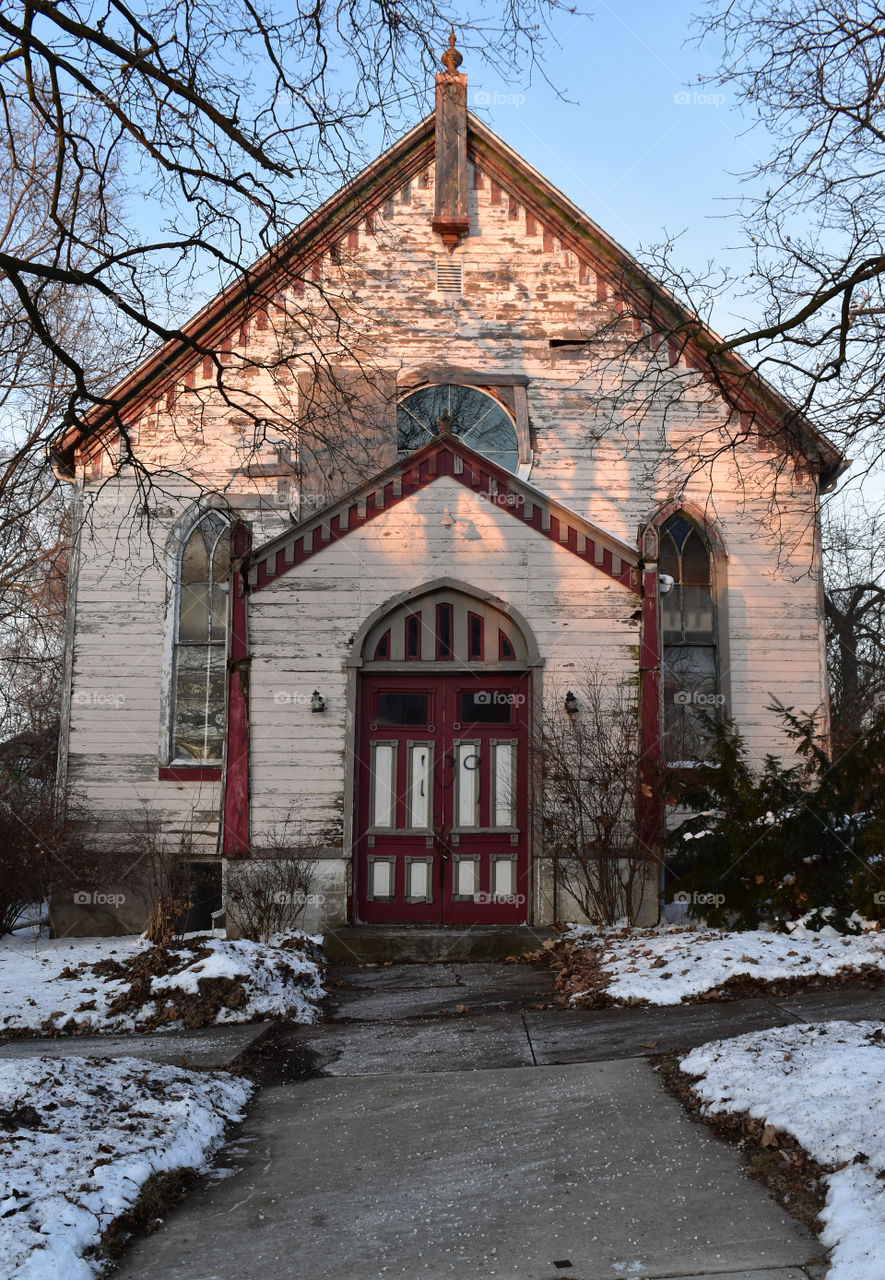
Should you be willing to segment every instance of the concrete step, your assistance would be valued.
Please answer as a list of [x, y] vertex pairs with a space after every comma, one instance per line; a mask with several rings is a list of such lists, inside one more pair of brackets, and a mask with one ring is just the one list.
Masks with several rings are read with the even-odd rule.
[[337, 929], [326, 934], [323, 943], [326, 956], [331, 962], [341, 964], [397, 962], [416, 963], [451, 961], [500, 960], [512, 955], [522, 955], [541, 949], [545, 940], [554, 937], [553, 930], [541, 927], [507, 925], [503, 926], [448, 927], [359, 925]]

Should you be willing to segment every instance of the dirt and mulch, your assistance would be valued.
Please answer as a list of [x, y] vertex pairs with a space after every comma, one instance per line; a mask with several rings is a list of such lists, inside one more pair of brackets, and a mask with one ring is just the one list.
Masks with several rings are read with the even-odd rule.
[[558, 1004], [571, 1009], [593, 1009], [623, 1006], [668, 1006], [760, 996], [786, 998], [813, 991], [836, 990], [846, 987], [882, 988], [885, 984], [885, 937], [878, 932], [844, 937], [828, 930], [821, 933], [776, 934], [759, 931], [735, 932], [667, 927], [652, 929], [572, 929], [546, 945], [546, 954], [555, 971]]
[[268, 942], [231, 941], [206, 934], [192, 935], [157, 946], [142, 938], [75, 939], [20, 942], [5, 938], [0, 945], [0, 1037], [80, 1035], [201, 1027], [272, 1019], [312, 1022], [324, 993], [322, 958], [318, 940], [300, 933], [273, 936]]

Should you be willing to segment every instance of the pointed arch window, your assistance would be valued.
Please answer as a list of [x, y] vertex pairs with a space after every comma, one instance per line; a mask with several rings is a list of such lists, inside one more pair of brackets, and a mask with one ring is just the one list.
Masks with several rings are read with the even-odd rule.
[[223, 748], [226, 690], [226, 650], [230, 553], [230, 530], [227, 520], [211, 511], [202, 517], [183, 541], [178, 559], [174, 647], [171, 758], [173, 764], [182, 763], [202, 764], [220, 762]]
[[674, 585], [670, 592], [662, 597], [664, 734], [665, 758], [672, 763], [694, 763], [705, 758], [704, 735], [698, 712], [720, 713], [724, 700], [720, 691], [720, 662], [717, 613], [714, 589], [714, 559], [709, 541], [697, 525], [680, 512], [669, 517], [661, 527], [660, 572], [673, 577]]

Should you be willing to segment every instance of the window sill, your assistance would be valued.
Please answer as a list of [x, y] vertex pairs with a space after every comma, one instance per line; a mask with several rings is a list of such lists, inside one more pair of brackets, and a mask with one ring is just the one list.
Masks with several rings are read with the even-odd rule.
[[192, 765], [187, 764], [162, 767], [158, 768], [158, 780], [191, 781], [220, 781], [222, 770], [220, 765]]

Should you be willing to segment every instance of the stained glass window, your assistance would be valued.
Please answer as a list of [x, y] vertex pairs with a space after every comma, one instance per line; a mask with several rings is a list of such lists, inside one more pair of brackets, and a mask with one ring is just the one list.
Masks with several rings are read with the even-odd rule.
[[720, 715], [723, 701], [719, 688], [716, 622], [712, 573], [713, 562], [709, 546], [700, 529], [679, 512], [661, 526], [660, 572], [674, 578], [674, 586], [662, 599], [664, 712], [664, 745], [667, 761], [688, 764], [703, 760], [705, 755], [703, 719], [698, 712]]
[[226, 642], [230, 559], [230, 533], [228, 523], [216, 513], [209, 513], [200, 520], [184, 542], [179, 561], [173, 697], [172, 758], [174, 763], [195, 763], [218, 762], [222, 759], [225, 711]]

